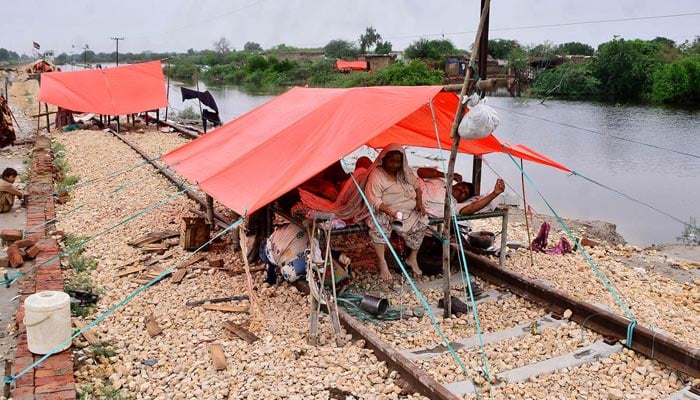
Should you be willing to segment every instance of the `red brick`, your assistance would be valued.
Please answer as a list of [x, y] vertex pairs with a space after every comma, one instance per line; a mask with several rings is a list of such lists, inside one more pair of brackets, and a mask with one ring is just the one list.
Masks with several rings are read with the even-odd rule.
[[16, 350], [15, 357], [32, 357], [33, 355], [28, 349], [26, 346], [18, 346]]
[[0, 231], [0, 238], [1, 238], [6, 241], [14, 241], [22, 239], [23, 235], [22, 230], [12, 229], [4, 229]]
[[38, 392], [40, 387], [54, 385], [61, 385], [75, 382], [73, 375], [63, 375], [59, 376], [55, 376], [35, 377], [35, 386]]
[[28, 248], [27, 248], [26, 252], [29, 257], [33, 259], [38, 255], [40, 251], [38, 247], [33, 245]]
[[38, 392], [34, 398], [36, 400], [76, 400], [76, 394], [74, 388], [73, 390], [69, 390], [49, 393], [44, 394]]
[[34, 394], [34, 388], [32, 387], [16, 387], [11, 393], [14, 400], [33, 400], [35, 399]]
[[33, 370], [26, 373], [15, 380], [16, 387], [17, 386], [29, 386], [33, 387], [34, 385], [34, 377]]
[[[47, 384], [40, 386], [36, 386], [35, 391], [35, 395], [41, 394], [52, 393], [66, 391], [71, 391], [75, 392], [75, 382], [62, 382], [60, 383], [55, 383]], [[51, 398], [56, 398], [55, 396]]]
[[36, 244], [38, 240], [36, 239], [22, 239], [17, 241], [13, 243], [18, 246], [20, 248], [28, 248], [35, 245]]
[[72, 368], [73, 364], [71, 359], [70, 348], [66, 351], [53, 355], [41, 363], [41, 369], [51, 369], [68, 368]]
[[13, 369], [13, 374], [17, 374], [32, 364], [33, 364], [34, 361], [33, 357], [16, 357], [14, 362]]
[[52, 377], [56, 376], [56, 370], [52, 369], [37, 369], [35, 372], [35, 377], [38, 378]]

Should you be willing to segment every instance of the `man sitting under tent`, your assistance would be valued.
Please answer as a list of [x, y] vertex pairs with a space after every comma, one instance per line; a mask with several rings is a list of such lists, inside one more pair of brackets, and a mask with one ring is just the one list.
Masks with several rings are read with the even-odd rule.
[[[503, 180], [499, 178], [496, 182], [493, 191], [485, 196], [473, 196], [473, 184], [466, 182], [462, 182], [460, 174], [453, 174], [457, 183], [452, 186], [452, 194], [455, 205], [455, 213], [458, 215], [468, 215], [480, 212], [486, 212], [491, 211], [496, 207], [493, 205], [495, 198], [505, 191], [505, 184]], [[444, 214], [445, 188], [444, 173], [435, 168], [419, 168], [417, 172], [423, 193], [423, 198], [427, 213], [433, 217], [442, 218]]]
[[13, 185], [18, 174], [15, 169], [8, 167], [3, 172], [0, 181], [0, 213], [5, 213], [10, 211], [14, 204], [16, 198], [22, 199], [23, 203], [26, 201], [26, 195], [21, 191], [14, 187]]

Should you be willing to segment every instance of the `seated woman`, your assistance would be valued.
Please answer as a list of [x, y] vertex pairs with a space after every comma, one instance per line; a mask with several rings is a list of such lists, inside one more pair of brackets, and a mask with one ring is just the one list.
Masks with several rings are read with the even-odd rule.
[[385, 240], [381, 232], [388, 238], [393, 230], [405, 240], [406, 246], [410, 249], [406, 263], [417, 277], [422, 274], [417, 261], [417, 253], [423, 239], [428, 224], [428, 220], [423, 203], [421, 190], [416, 178], [406, 159], [405, 151], [399, 144], [391, 144], [386, 146], [369, 169], [366, 187], [366, 194], [370, 205], [374, 211], [379, 227], [370, 219], [366, 222], [370, 229], [370, 237], [373, 243], [377, 257], [381, 277], [385, 280], [391, 280], [391, 275], [384, 257], [385, 251]]

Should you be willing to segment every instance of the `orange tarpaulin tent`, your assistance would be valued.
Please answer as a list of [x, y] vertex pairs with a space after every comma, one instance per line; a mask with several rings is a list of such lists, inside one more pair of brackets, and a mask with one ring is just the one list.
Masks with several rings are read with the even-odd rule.
[[77, 112], [87, 112], [106, 115], [120, 115], [136, 113], [161, 108], [167, 106], [167, 99], [161, 64], [159, 61], [123, 66], [113, 68], [64, 72], [42, 73], [39, 100], [43, 102], [56, 105], [63, 108]]
[[368, 67], [366, 61], [349, 61], [337, 60], [335, 66], [337, 70], [344, 71], [348, 71], [352, 70], [357, 71], [365, 71]]
[[[253, 212], [294, 188], [325, 168], [363, 145], [379, 148], [394, 142], [414, 146], [437, 148], [435, 128], [436, 123], [443, 149], [453, 146], [449, 135], [458, 102], [457, 94], [442, 91], [442, 87], [424, 86], [420, 87], [363, 87], [343, 89], [294, 88], [215, 130], [165, 155], [162, 159], [180, 174], [227, 207], [242, 215]], [[462, 141], [459, 148], [461, 152], [479, 155], [494, 152], [508, 152], [517, 157], [569, 171], [566, 167], [522, 145], [510, 146], [491, 135], [483, 139]], [[432, 117], [431, 102], [436, 116], [435, 125]]]

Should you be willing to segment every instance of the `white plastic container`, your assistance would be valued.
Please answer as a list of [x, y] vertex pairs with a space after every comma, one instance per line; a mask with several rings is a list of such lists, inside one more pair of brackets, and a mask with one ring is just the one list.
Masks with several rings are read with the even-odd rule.
[[25, 310], [24, 323], [26, 327], [28, 347], [29, 351], [35, 354], [46, 354], [61, 344], [65, 342], [63, 347], [55, 351], [62, 351], [70, 347], [71, 327], [70, 297], [67, 293], [58, 291], [43, 291], [27, 297], [24, 304]]

